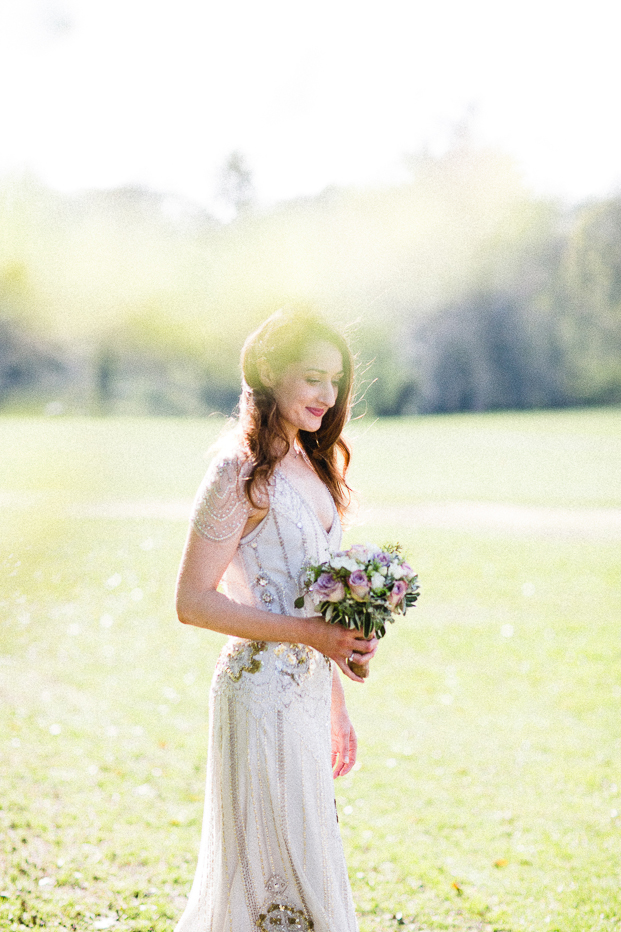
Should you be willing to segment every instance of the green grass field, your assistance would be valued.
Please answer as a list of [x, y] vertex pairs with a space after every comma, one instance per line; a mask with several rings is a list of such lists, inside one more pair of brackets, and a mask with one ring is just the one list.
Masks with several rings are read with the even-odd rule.
[[[621, 414], [618, 410], [444, 417], [352, 424], [355, 458], [352, 481], [373, 511], [373, 525], [350, 528], [346, 540], [401, 541], [421, 576], [422, 594], [418, 607], [387, 634], [364, 687], [347, 683], [348, 702], [360, 737], [359, 769], [336, 784], [336, 796], [361, 932], [391, 932], [396, 929], [525, 932], [579, 932], [621, 929], [621, 522], [599, 534], [597, 518], [620, 515]], [[186, 531], [184, 515], [206, 465], [205, 454], [222, 421], [25, 419], [0, 419], [0, 480], [2, 832], [0, 928], [165, 932], [179, 916], [194, 872], [202, 812], [209, 682], [223, 637], [180, 626], [173, 611], [174, 579]], [[569, 512], [580, 520], [570, 533], [552, 523], [519, 529], [503, 518], [488, 528], [450, 517], [453, 502]], [[429, 503], [445, 508], [448, 518], [440, 527], [408, 518]]]

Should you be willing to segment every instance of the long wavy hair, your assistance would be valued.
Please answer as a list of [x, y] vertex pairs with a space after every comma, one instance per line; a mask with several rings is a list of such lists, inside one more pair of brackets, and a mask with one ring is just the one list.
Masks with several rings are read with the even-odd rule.
[[279, 310], [268, 318], [246, 341], [242, 349], [241, 362], [243, 376], [239, 423], [245, 446], [250, 455], [250, 464], [246, 485], [246, 494], [253, 507], [260, 507], [255, 497], [259, 488], [265, 485], [272, 475], [277, 464], [289, 451], [290, 446], [273, 391], [263, 383], [259, 370], [266, 364], [277, 379], [282, 375], [287, 366], [300, 360], [309, 344], [319, 340], [329, 342], [342, 354], [343, 376], [340, 382], [336, 402], [323, 416], [320, 428], [315, 432], [299, 431], [298, 439], [313, 468], [332, 494], [339, 513], [342, 517], [350, 502], [351, 492], [345, 477], [351, 459], [350, 449], [341, 434], [350, 414], [354, 369], [353, 355], [344, 336], [317, 314], [302, 311]]

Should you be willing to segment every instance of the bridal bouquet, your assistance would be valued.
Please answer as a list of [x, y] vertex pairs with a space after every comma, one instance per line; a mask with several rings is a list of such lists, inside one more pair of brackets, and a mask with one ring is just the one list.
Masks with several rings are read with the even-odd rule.
[[[302, 608], [308, 598], [326, 621], [361, 631], [367, 638], [374, 634], [379, 638], [385, 635], [387, 622], [394, 622], [394, 615], [403, 614], [414, 605], [419, 595], [418, 577], [402, 556], [400, 545], [387, 545], [381, 548], [368, 544], [352, 546], [349, 550], [336, 552], [327, 561], [307, 568], [303, 594], [295, 601], [296, 608]], [[368, 676], [368, 666], [350, 662], [350, 668], [361, 677]]]

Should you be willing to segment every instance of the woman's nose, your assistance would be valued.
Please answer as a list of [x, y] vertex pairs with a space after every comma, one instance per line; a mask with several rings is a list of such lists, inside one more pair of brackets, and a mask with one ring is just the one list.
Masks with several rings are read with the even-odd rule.
[[328, 383], [322, 383], [321, 388], [321, 396], [320, 394], [321, 401], [329, 407], [334, 406], [338, 393], [338, 388], [330, 382]]

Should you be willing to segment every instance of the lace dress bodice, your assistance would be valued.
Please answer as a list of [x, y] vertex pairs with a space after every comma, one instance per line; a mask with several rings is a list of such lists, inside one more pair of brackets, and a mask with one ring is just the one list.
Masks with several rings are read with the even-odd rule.
[[[240, 543], [223, 579], [225, 593], [235, 601], [280, 614], [304, 614], [304, 610], [296, 610], [293, 603], [300, 593], [305, 565], [324, 561], [330, 552], [339, 549], [341, 538], [341, 524], [333, 503], [333, 521], [329, 533], [325, 531], [313, 509], [278, 466], [268, 486], [269, 508], [267, 516]], [[249, 506], [243, 487], [248, 469], [240, 455], [225, 457], [213, 463], [196, 497], [192, 521], [197, 532], [207, 539], [221, 542], [237, 533], [248, 517]]]

